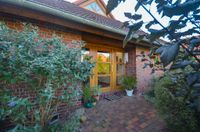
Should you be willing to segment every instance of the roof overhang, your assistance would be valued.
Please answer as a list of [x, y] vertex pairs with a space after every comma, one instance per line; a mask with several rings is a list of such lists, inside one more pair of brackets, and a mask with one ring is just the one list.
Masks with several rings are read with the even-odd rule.
[[[24, 0], [0, 0], [0, 12], [16, 15], [29, 18], [47, 22], [60, 25], [61, 26], [63, 26], [75, 29], [80, 31], [93, 33], [96, 34], [120, 40], [123, 40], [125, 36], [127, 33], [126, 31], [120, 30], [101, 24], [74, 15], [47, 6], [42, 4]], [[141, 45], [151, 47], [152, 45], [146, 38], [139, 43], [137, 43], [137, 45]], [[135, 34], [134, 36], [133, 34], [133, 40], [128, 43], [132, 43], [136, 44], [135, 39], [139, 36]], [[58, 19], [60, 20], [55, 20], [55, 16]]]

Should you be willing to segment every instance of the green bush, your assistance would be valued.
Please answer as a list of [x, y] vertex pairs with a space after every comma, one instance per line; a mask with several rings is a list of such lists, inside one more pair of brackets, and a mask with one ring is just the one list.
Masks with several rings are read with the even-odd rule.
[[[72, 42], [72, 48], [69, 48], [67, 44], [63, 43], [62, 40], [54, 35], [50, 38], [41, 38], [38, 34], [38, 29], [30, 25], [25, 25], [23, 31], [21, 31], [10, 29], [4, 24], [0, 22], [0, 81], [1, 88], [0, 91], [0, 118], [3, 120], [8, 117], [17, 125], [13, 130], [30, 131], [61, 131], [62, 129], [60, 121], [52, 123], [60, 105], [64, 103], [69, 104], [73, 104], [80, 94], [80, 82], [87, 79], [94, 64], [88, 61], [80, 62], [81, 54], [81, 47], [84, 45], [80, 42]], [[31, 99], [31, 97], [23, 98], [19, 96], [15, 96], [12, 86], [19, 88], [25, 84], [27, 92], [34, 93], [35, 97]], [[66, 121], [66, 126], [73, 128], [73, 126], [69, 126], [70, 122]]]
[[154, 90], [155, 84], [157, 79], [156, 78], [152, 78], [150, 82], [152, 83], [148, 86], [150, 87], [149, 91], [146, 91], [144, 94], [144, 98], [148, 101], [154, 105], [156, 104], [155, 94]]
[[179, 87], [182, 85], [186, 85], [182, 82], [185, 81], [180, 76], [179, 80], [175, 81], [174, 78], [176, 75], [166, 73], [164, 77], [156, 80], [155, 83], [154, 88], [155, 100], [155, 104], [159, 111], [166, 121], [168, 125], [168, 127], [170, 131], [179, 132], [185, 132], [192, 131], [194, 132], [199, 130], [199, 126], [198, 119], [195, 114], [199, 114], [194, 109], [189, 106], [188, 102], [189, 102], [191, 98], [186, 98], [186, 94], [181, 93], [182, 91], [183, 90]]

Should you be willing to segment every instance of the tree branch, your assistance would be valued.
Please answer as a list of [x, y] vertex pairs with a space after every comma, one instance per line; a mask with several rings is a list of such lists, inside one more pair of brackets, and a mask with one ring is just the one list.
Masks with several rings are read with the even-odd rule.
[[187, 16], [184, 16], [193, 24], [200, 30], [200, 26], [195, 23], [195, 22], [191, 20], [192, 19]]
[[[156, 22], [165, 30], [166, 30], [166, 31], [173, 39], [177, 40], [171, 32], [158, 21], [154, 16], [143, 4], [143, 3], [138, 0], [138, 2], [143, 8]], [[196, 56], [188, 49], [181, 44], [181, 47], [185, 49], [187, 53], [188, 51], [189, 55], [193, 56], [200, 64], [200, 59]]]

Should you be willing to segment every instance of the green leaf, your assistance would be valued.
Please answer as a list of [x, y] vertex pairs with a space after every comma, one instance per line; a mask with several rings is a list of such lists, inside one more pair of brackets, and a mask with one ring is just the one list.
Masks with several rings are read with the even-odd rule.
[[129, 32], [128, 33], [123, 41], [123, 47], [125, 47], [129, 40], [130, 41], [132, 38], [132, 33], [138, 30], [142, 27], [143, 23], [143, 21], [139, 21], [141, 22], [135, 23], [135, 24], [130, 26], [129, 28]]
[[148, 37], [151, 41], [154, 41], [162, 36], [164, 36], [166, 34], [166, 30], [164, 29], [160, 30], [152, 29], [147, 30], [151, 33]]
[[178, 0], [173, 4], [175, 5], [180, 4], [182, 0]]
[[156, 21], [151, 21], [147, 24], [146, 24], [145, 28], [148, 29], [153, 25], [157, 23]]
[[148, 5], [153, 4], [151, 3], [155, 0], [144, 0], [141, 2], [145, 5], [147, 5], [150, 4]]
[[171, 69], [183, 68], [183, 69], [187, 66], [192, 64], [192, 61], [184, 61], [186, 60], [182, 61], [176, 63], [171, 66]]
[[193, 11], [197, 9], [200, 5], [200, 0], [197, 0], [193, 1], [188, 1], [181, 4], [171, 5], [165, 5], [163, 8], [163, 14], [171, 18], [171, 17], [175, 16], [179, 16], [183, 14], [187, 15], [190, 11]]
[[197, 82], [200, 78], [200, 72], [196, 72], [188, 74], [186, 78], [187, 82], [188, 85], [191, 86]]
[[194, 47], [196, 47], [200, 46], [200, 38], [196, 39], [195, 37], [195, 39], [191, 39], [189, 45], [190, 50], [193, 51]]
[[138, 20], [142, 18], [142, 15], [138, 14], [135, 14], [130, 17], [134, 20]]
[[159, 14], [163, 11], [163, 7], [168, 4], [168, 2], [163, 0], [155, 0], [156, 5], [157, 4], [156, 8], [157, 6], [157, 10]]
[[198, 9], [194, 11], [194, 14], [199, 14], [200, 13], [200, 9]]
[[200, 15], [193, 15], [194, 19], [196, 20], [200, 20]]
[[127, 27], [129, 25], [129, 21], [126, 21], [122, 23], [124, 24], [120, 27], [122, 28]]
[[197, 63], [192, 63], [191, 66], [195, 71], [199, 71], [200, 67], [200, 63], [196, 62]]
[[192, 35], [194, 33], [200, 34], [198, 33], [200, 33], [197, 29], [196, 31], [196, 28], [191, 28], [193, 29], [188, 29], [187, 31], [174, 33], [174, 37], [178, 39], [179, 38], [183, 36]]
[[193, 55], [199, 56], [200, 54], [200, 50], [194, 50], [193, 53]]
[[137, 12], [137, 11], [140, 7], [141, 6], [139, 2], [138, 1], [135, 7], [135, 12]]
[[124, 14], [127, 18], [131, 19], [132, 18], [132, 14], [128, 12], [125, 12]]
[[195, 105], [198, 112], [200, 112], [200, 96], [198, 96], [198, 97], [195, 101]]
[[109, 0], [107, 5], [106, 8], [106, 14], [108, 14], [114, 9], [122, 2], [125, 2], [127, 0]]
[[139, 22], [134, 24], [130, 26], [130, 30], [133, 31], [131, 32], [139, 30], [142, 26], [143, 25], [143, 21], [141, 21]]
[[161, 54], [160, 57], [162, 64], [163, 62], [164, 67], [171, 63], [176, 57], [177, 56], [179, 51], [180, 45], [179, 43], [175, 43], [175, 44], [164, 46], [161, 47], [156, 50], [157, 55], [158, 54]]
[[178, 20], [171, 20], [169, 26], [167, 27], [169, 31], [170, 30], [172, 32], [174, 32], [178, 29], [184, 28], [186, 26], [186, 22], [188, 21]]
[[196, 83], [192, 86], [195, 88], [200, 90], [200, 83]]

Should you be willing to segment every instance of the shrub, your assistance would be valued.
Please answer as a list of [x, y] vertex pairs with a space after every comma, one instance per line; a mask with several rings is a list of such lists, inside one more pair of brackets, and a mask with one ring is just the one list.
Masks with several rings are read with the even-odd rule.
[[[10, 29], [4, 24], [0, 22], [0, 81], [1, 88], [0, 95], [0, 113], [1, 121], [8, 117], [17, 125], [13, 130], [30, 131], [60, 131], [65, 128], [60, 127], [60, 121], [55, 122], [54, 119], [58, 112], [60, 105], [65, 104], [73, 104], [80, 94], [79, 86], [80, 82], [86, 80], [90, 74], [91, 68], [95, 65], [87, 61], [80, 62], [81, 54], [81, 47], [84, 45], [80, 42], [72, 42], [72, 48], [69, 48], [67, 44], [63, 43], [62, 40], [54, 35], [50, 38], [41, 38], [38, 34], [38, 29], [30, 25], [25, 25], [23, 30], [21, 31]], [[24, 86], [26, 89], [30, 96], [24, 98], [15, 95], [14, 89]], [[70, 123], [67, 121], [65, 126], [69, 126]], [[72, 130], [74, 126], [70, 126]]]
[[187, 96], [184, 94], [180, 94], [181, 90], [180, 85], [184, 85], [185, 84], [180, 82], [184, 81], [183, 78], [179, 80], [175, 81], [174, 78], [174, 76], [178, 76], [176, 75], [166, 73], [164, 77], [160, 79], [157, 79], [157, 80], [154, 87], [155, 101], [155, 103], [157, 107], [163, 116], [167, 123], [170, 131], [174, 131], [179, 132], [177, 131], [183, 132], [194, 131], [194, 132], [199, 130], [199, 126], [198, 119], [195, 114], [199, 114], [193, 108], [189, 107], [188, 102], [189, 102], [191, 98], [184, 98]]
[[157, 82], [157, 78], [153, 77], [150, 82], [151, 82], [149, 86], [150, 87], [149, 91], [148, 91], [144, 93], [144, 98], [148, 101], [152, 103], [154, 105], [156, 104], [155, 93], [154, 91], [156, 80]]

